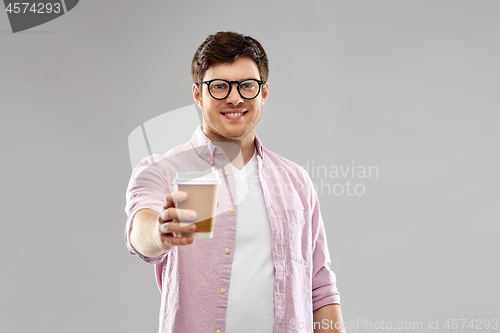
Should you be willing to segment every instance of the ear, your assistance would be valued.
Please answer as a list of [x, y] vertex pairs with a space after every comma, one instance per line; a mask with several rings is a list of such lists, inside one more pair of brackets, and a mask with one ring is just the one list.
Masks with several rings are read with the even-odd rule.
[[199, 89], [202, 89], [199, 84], [193, 84], [192, 91], [193, 89], [193, 97], [196, 103], [200, 108], [201, 109], [203, 109], [203, 102], [201, 94]]
[[267, 99], [267, 98], [269, 94], [269, 86], [268, 82], [266, 82], [262, 84], [262, 90], [261, 95], [262, 93], [262, 105], [264, 104]]

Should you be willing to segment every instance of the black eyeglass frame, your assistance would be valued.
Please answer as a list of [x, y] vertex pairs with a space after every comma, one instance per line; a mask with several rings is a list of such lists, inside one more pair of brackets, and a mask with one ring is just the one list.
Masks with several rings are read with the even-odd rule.
[[[237, 90], [239, 94], [243, 99], [250, 100], [254, 99], [260, 94], [262, 83], [263, 85], [264, 81], [250, 78], [252, 79], [246, 79], [239, 81], [230, 81], [222, 79], [215, 79], [207, 81], [203, 81], [196, 84], [206, 84], [207, 86], [208, 91], [211, 97], [217, 100], [222, 100], [227, 98], [230, 94], [232, 90], [232, 87], [233, 83], [237, 83]], [[229, 84], [229, 87], [228, 92], [226, 96], [222, 98], [217, 98], [213, 96], [210, 90], [210, 84], [215, 81], [221, 81], [225, 82]], [[247, 98], [242, 95], [239, 88], [241, 83], [245, 82], [246, 81], [254, 81], [258, 83], [259, 85], [259, 89], [257, 93], [254, 97], [250, 98]]]

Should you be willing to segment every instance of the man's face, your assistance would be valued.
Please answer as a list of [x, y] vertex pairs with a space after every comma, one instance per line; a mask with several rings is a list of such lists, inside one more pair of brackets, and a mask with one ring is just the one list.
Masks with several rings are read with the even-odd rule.
[[[203, 112], [203, 130], [207, 137], [213, 141], [219, 141], [242, 142], [254, 140], [256, 126], [261, 117], [262, 107], [268, 95], [268, 85], [266, 81], [262, 86], [260, 93], [256, 98], [249, 100], [242, 98], [239, 94], [235, 83], [232, 86], [231, 93], [224, 100], [217, 100], [211, 97], [206, 84], [197, 85], [193, 84], [193, 95], [196, 102]], [[260, 80], [260, 76], [257, 64], [251, 59], [247, 57], [243, 57], [229, 64], [220, 64], [210, 67], [206, 72], [202, 81], [208, 81], [214, 79], [223, 79], [229, 81], [240, 81], [246, 79], [255, 79]], [[230, 113], [242, 113], [242, 115], [234, 117], [229, 116]], [[199, 90], [202, 90], [201, 96]]]

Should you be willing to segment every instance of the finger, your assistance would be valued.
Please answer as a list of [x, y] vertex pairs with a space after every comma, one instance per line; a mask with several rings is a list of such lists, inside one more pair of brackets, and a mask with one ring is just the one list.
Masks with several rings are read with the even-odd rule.
[[175, 237], [171, 239], [171, 244], [174, 246], [182, 246], [192, 244], [194, 240], [192, 236], [187, 236], [185, 237]]
[[175, 191], [177, 192], [172, 192], [167, 194], [166, 199], [164, 203], [164, 208], [176, 207], [175, 206], [175, 202], [181, 202], [186, 200], [187, 198], [187, 193], [182, 191]]
[[172, 236], [162, 235], [161, 240], [163, 244], [164, 244], [166, 248], [170, 248], [172, 246], [182, 246], [187, 245], [193, 243], [193, 238], [192, 236], [180, 237], [176, 237]]
[[173, 233], [177, 234], [184, 233], [196, 232], [196, 224], [187, 224], [176, 222], [169, 222], [161, 225], [160, 225], [159, 229], [161, 234], [166, 234]]
[[193, 221], [195, 220], [197, 216], [196, 212], [192, 210], [182, 209], [178, 209], [171, 207], [170, 208], [163, 210], [161, 214], [159, 216], [159, 222], [161, 223], [178, 220], [179, 221]]

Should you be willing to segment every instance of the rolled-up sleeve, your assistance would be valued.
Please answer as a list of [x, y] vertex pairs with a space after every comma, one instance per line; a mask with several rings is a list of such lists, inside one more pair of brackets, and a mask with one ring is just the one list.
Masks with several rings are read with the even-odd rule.
[[319, 207], [319, 201], [315, 192], [314, 191], [312, 201], [312, 235], [313, 239], [312, 246], [313, 246], [312, 253], [313, 264], [312, 279], [312, 293], [313, 311], [323, 306], [330, 304], [340, 304], [340, 294], [337, 289], [335, 273], [330, 268], [330, 258], [324, 226]]
[[127, 188], [126, 197], [126, 202], [125, 211], [127, 215], [127, 220], [125, 234], [125, 240], [128, 250], [131, 255], [136, 255], [146, 262], [152, 264], [157, 264], [164, 260], [167, 252], [160, 256], [153, 258], [145, 257], [134, 249], [130, 242], [130, 233], [132, 226], [134, 216], [139, 210], [147, 208], [160, 213], [164, 204], [166, 196], [169, 191], [169, 187], [167, 183], [167, 171], [162, 164], [162, 155], [153, 155], [144, 159], [134, 168]]

